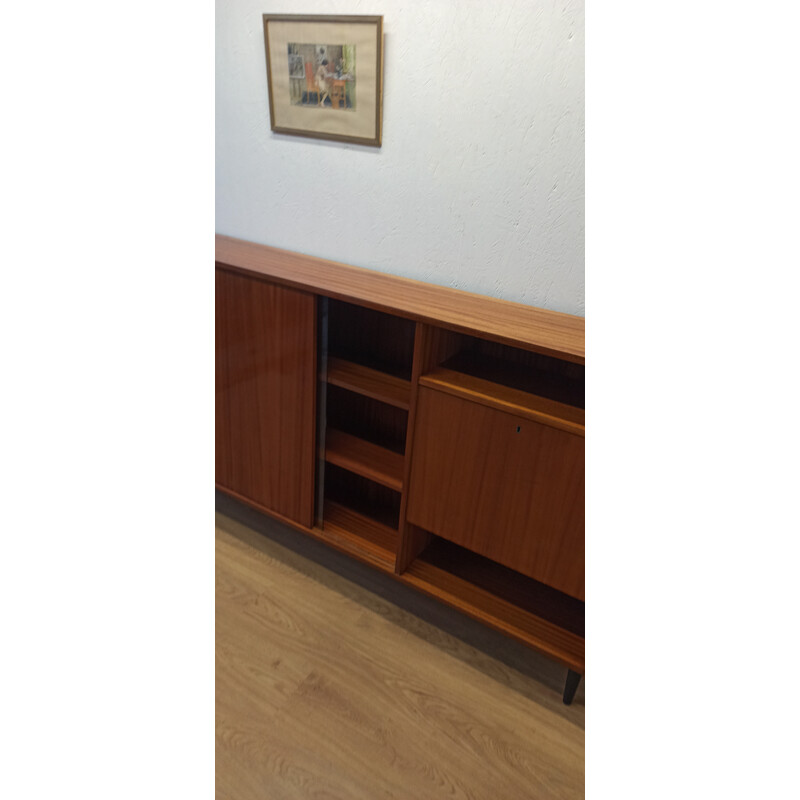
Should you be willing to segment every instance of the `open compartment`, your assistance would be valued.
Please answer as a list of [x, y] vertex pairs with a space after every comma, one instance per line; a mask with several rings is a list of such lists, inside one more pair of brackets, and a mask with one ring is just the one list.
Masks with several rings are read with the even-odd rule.
[[369, 544], [379, 551], [390, 569], [393, 565], [398, 542], [398, 532], [400, 497], [399, 493], [329, 462], [326, 471], [323, 529], [327, 532], [337, 532]]
[[402, 575], [404, 581], [460, 610], [477, 617], [496, 628], [549, 654], [571, 668], [584, 671], [584, 602], [565, 594], [445, 539], [425, 533], [427, 544]]
[[332, 429], [346, 433], [402, 456], [405, 448], [408, 415], [406, 411], [359, 394], [333, 385], [328, 385], [326, 408], [328, 432]]
[[426, 386], [501, 410], [514, 413], [582, 435], [584, 427], [584, 366], [531, 351], [444, 330], [436, 330], [431, 334], [433, 343], [419, 382], [421, 386]]
[[[329, 300], [328, 336], [329, 360], [333, 360], [334, 366], [341, 370], [349, 365], [355, 365], [368, 369], [368, 373], [350, 368], [351, 372], [361, 373], [364, 380], [376, 380], [384, 375], [408, 382], [411, 377], [414, 345], [415, 323], [411, 320], [336, 300]], [[392, 386], [404, 385], [389, 381]]]
[[584, 409], [584, 366], [519, 348], [466, 335], [446, 332], [447, 344], [429, 366], [427, 373], [434, 373], [439, 369], [458, 373], [494, 384], [552, 400], [579, 409]]
[[441, 364], [442, 368], [582, 409], [584, 408], [584, 366], [498, 343], [467, 336], [460, 336], [461, 348]]
[[324, 416], [320, 432], [320, 465], [319, 484], [321, 513], [318, 524], [324, 534], [335, 538], [335, 544], [390, 571], [394, 569], [405, 467], [405, 453], [411, 391], [410, 381], [414, 349], [415, 323], [405, 319], [329, 298], [325, 304], [323, 357], [320, 364], [322, 408]]
[[429, 544], [417, 558], [422, 561], [452, 576], [516, 606], [527, 613], [533, 614], [579, 636], [584, 637], [584, 602], [572, 597], [461, 546], [440, 537], [431, 535]]

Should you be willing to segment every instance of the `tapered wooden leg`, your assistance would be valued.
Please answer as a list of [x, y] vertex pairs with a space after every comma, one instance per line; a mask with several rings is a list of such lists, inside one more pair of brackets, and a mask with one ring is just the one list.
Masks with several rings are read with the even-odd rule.
[[578, 673], [570, 669], [568, 672], [565, 684], [563, 699], [563, 703], [566, 705], [571, 705], [582, 676]]

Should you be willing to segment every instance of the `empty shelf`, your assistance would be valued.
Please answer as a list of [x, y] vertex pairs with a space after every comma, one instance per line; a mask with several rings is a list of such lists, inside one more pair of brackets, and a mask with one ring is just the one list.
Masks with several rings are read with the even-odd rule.
[[570, 668], [580, 672], [584, 672], [584, 639], [479, 588], [437, 567], [421, 561], [413, 563], [400, 578], [406, 583], [546, 654]]
[[398, 531], [337, 503], [326, 500], [324, 508], [323, 529], [328, 537], [336, 536], [343, 542], [349, 542], [351, 547], [356, 548], [393, 570], [398, 540]]
[[401, 378], [349, 361], [331, 356], [328, 360], [327, 382], [332, 384], [408, 411], [410, 399], [410, 382]]
[[404, 456], [364, 440], [338, 430], [329, 428], [326, 434], [325, 461], [329, 462], [398, 492], [402, 491], [404, 464]]

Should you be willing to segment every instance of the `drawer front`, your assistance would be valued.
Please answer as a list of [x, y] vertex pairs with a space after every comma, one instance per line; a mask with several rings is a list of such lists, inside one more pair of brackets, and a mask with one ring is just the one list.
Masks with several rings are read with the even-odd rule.
[[407, 516], [409, 522], [580, 599], [584, 598], [584, 438], [438, 391], [421, 386], [418, 399]]

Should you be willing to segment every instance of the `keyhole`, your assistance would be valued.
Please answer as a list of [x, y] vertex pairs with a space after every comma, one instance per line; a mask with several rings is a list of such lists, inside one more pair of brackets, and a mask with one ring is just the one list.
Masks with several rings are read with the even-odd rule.
[[522, 427], [518, 426], [516, 428], [516, 433], [520, 433]]

